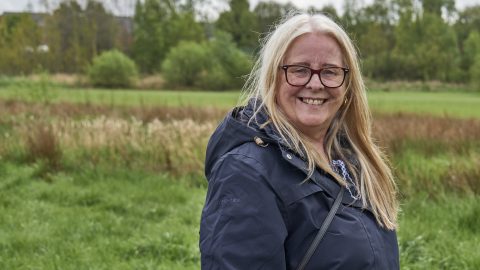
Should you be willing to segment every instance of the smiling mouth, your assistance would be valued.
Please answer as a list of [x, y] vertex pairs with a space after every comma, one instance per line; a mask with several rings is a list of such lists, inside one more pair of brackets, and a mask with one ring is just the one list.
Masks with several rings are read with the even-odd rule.
[[304, 103], [306, 104], [313, 105], [323, 105], [321, 104], [325, 103], [326, 99], [322, 99], [312, 98], [299, 97], [299, 100]]

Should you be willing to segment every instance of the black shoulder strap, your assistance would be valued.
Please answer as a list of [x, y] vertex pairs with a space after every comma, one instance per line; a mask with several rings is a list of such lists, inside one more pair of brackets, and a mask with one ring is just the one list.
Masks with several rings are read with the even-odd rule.
[[317, 234], [304, 256], [301, 262], [297, 268], [297, 270], [303, 270], [309, 262], [317, 247], [323, 238], [334, 217], [335, 216], [343, 197], [344, 191], [344, 187], [342, 186], [335, 200], [333, 205], [328, 214]]

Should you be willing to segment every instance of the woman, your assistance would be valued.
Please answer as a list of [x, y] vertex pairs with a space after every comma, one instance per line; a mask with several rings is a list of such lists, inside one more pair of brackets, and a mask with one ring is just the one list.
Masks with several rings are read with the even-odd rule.
[[325, 16], [300, 14], [287, 19], [268, 36], [247, 84], [248, 91], [246, 106], [235, 108], [224, 120], [213, 134], [208, 145], [205, 170], [209, 183], [206, 201], [202, 214], [200, 233], [201, 269], [399, 269], [398, 249], [395, 230], [397, 222], [396, 189], [391, 172], [383, 156], [371, 139], [371, 124], [365, 91], [354, 46], [343, 29]]

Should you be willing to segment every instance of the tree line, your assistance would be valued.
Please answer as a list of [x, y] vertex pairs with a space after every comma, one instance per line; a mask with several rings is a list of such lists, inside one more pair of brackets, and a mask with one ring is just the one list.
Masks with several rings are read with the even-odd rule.
[[[217, 19], [211, 20], [201, 11], [201, 7], [210, 3], [205, 0], [151, 0], [137, 1], [133, 18], [119, 18], [110, 13], [99, 1], [89, 0], [83, 7], [74, 0], [64, 0], [52, 12], [42, 15], [41, 21], [27, 13], [0, 17], [0, 74], [16, 75], [33, 73], [40, 70], [55, 73], [84, 73], [95, 57], [106, 51], [117, 50], [134, 60], [142, 74], [163, 73], [171, 83], [188, 86], [208, 87], [209, 82], [217, 82], [216, 88], [238, 87], [243, 82], [239, 78], [247, 73], [259, 47], [259, 42], [278, 20], [297, 8], [291, 4], [284, 4], [268, 1], [259, 3], [253, 8], [249, 6], [248, 0], [227, 0], [228, 9], [220, 13]], [[371, 4], [360, 6], [356, 0], [345, 0], [342, 15], [332, 6], [325, 6], [321, 9], [309, 8], [308, 12], [323, 12], [341, 24], [356, 42], [361, 57], [364, 73], [369, 77], [379, 80], [436, 80], [448, 82], [474, 82], [480, 80], [480, 5], [468, 7], [460, 11], [455, 9], [455, 0], [374, 0]], [[128, 23], [133, 25], [129, 32]]]

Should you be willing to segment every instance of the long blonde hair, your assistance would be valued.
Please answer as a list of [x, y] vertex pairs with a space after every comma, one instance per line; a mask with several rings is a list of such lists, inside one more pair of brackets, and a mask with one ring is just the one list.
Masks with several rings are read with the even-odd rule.
[[[342, 185], [347, 185], [341, 176], [335, 173], [330, 166], [330, 162], [334, 156], [343, 160], [352, 175], [362, 199], [363, 207], [370, 207], [379, 224], [388, 229], [395, 229], [397, 225], [398, 202], [396, 197], [397, 189], [390, 168], [384, 155], [371, 139], [371, 116], [367, 101], [365, 86], [361, 74], [356, 51], [352, 42], [346, 33], [340, 26], [324, 15], [292, 14], [281, 23], [264, 39], [261, 51], [244, 87], [243, 104], [252, 99], [262, 103], [255, 105], [257, 109], [252, 118], [253, 120], [262, 106], [270, 117], [269, 123], [273, 124], [289, 147], [303, 156], [306, 161], [310, 177], [317, 167], [329, 173]], [[327, 160], [315, 149], [311, 140], [295, 128], [279, 108], [276, 102], [279, 74], [279, 68], [291, 43], [298, 37], [304, 34], [313, 32], [326, 34], [334, 38], [341, 48], [345, 63], [350, 70], [346, 82], [346, 101], [340, 108], [333, 120], [324, 140], [324, 145], [327, 156]], [[345, 148], [345, 140], [349, 146]]]

